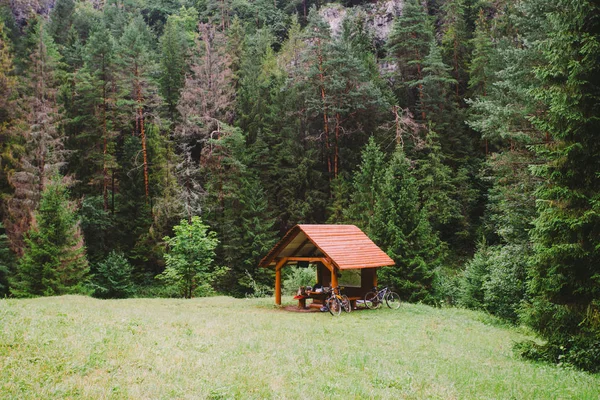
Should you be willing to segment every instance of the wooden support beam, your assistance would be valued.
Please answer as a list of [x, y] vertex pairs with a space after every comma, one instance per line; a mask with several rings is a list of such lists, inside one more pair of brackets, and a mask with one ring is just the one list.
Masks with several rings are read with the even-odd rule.
[[287, 263], [288, 259], [284, 257], [277, 262], [275, 269], [275, 301], [276, 305], [281, 305], [281, 270], [286, 263]]
[[331, 272], [331, 279], [330, 283], [332, 288], [334, 288], [338, 286], [338, 282], [337, 275], [338, 270], [329, 259], [323, 257], [322, 261], [323, 265], [325, 265]]
[[312, 263], [319, 262], [324, 263], [328, 260], [322, 257], [296, 257], [292, 256], [290, 257], [286, 257], [286, 258], [288, 262], [293, 261], [306, 261]]

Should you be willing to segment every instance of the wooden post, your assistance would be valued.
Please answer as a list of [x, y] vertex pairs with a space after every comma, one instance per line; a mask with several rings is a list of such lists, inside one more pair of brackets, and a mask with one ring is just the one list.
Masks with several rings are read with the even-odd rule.
[[331, 284], [332, 288], [336, 288], [338, 285], [338, 279], [337, 274], [338, 270], [332, 264], [331, 280]]
[[283, 258], [277, 262], [275, 269], [276, 274], [275, 285], [275, 301], [276, 305], [281, 305], [281, 270], [283, 267], [287, 262], [287, 258], [283, 257], [285, 258]]
[[374, 269], [373, 274], [373, 287], [376, 287], [378, 282], [377, 281], [377, 269]]
[[337, 272], [338, 271], [337, 269], [331, 261], [325, 258], [323, 258], [323, 263], [331, 272], [331, 277], [330, 284], [332, 288], [334, 288], [338, 286]]

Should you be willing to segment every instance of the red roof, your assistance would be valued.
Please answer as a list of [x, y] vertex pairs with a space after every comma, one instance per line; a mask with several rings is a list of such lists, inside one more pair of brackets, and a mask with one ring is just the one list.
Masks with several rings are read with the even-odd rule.
[[338, 269], [348, 269], [371, 268], [394, 265], [394, 261], [369, 239], [367, 235], [354, 225], [295, 225], [261, 261], [259, 266], [264, 267], [275, 265], [278, 259], [285, 257], [327, 257]]

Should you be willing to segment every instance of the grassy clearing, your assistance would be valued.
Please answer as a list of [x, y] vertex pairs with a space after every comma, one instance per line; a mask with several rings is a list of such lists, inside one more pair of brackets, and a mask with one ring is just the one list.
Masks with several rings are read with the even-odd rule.
[[300, 314], [279, 310], [272, 306], [272, 299], [243, 300], [221, 297], [186, 300], [138, 299], [105, 301], [76, 296], [25, 300], [0, 300], [0, 398], [225, 398], [278, 398], [305, 399], [313, 397], [337, 398], [474, 399], [506, 398], [521, 399], [600, 399], [600, 377], [573, 370], [522, 361], [512, 354], [512, 342], [527, 338], [527, 333], [500, 324], [484, 314], [458, 309], [436, 309], [420, 305], [404, 305], [398, 310], [359, 311], [333, 318], [327, 313]]

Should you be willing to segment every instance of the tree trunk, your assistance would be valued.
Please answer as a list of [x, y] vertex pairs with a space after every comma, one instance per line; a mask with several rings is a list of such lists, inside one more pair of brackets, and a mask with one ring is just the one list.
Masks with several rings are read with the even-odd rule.
[[319, 74], [321, 97], [323, 105], [324, 133], [324, 139], [326, 151], [326, 155], [328, 170], [331, 180], [332, 169], [332, 165], [330, 153], [329, 133], [328, 110], [326, 93], [325, 88], [325, 80], [323, 64], [323, 59], [321, 41], [319, 37], [317, 40], [317, 58], [318, 62]]
[[136, 84], [137, 98], [138, 107], [137, 114], [137, 121], [139, 121], [139, 129], [142, 147], [143, 161], [144, 184], [145, 192], [146, 202], [148, 202], [149, 194], [149, 181], [148, 172], [147, 151], [145, 129], [144, 125], [143, 106], [143, 101], [141, 89], [141, 85], [138, 78], [139, 76], [139, 71], [137, 65], [135, 67]]

